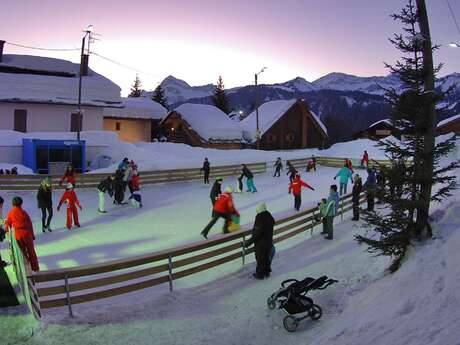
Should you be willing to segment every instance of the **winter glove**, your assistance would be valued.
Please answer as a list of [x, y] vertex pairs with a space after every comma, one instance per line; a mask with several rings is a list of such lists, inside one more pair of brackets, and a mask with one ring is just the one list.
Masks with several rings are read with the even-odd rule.
[[291, 191], [289, 189], [288, 194], [291, 194]]
[[336, 176], [335, 175], [334, 180], [336, 180]]
[[314, 191], [315, 189], [312, 187], [309, 188]]
[[83, 206], [79, 205], [79, 208], [82, 212], [82, 207]]

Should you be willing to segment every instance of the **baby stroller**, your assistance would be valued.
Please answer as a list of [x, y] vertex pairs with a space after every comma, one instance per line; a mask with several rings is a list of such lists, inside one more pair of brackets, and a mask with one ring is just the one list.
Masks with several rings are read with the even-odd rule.
[[321, 290], [325, 289], [330, 285], [339, 281], [333, 279], [329, 279], [326, 275], [321, 277], [316, 279], [311, 277], [308, 277], [300, 281], [296, 279], [290, 279], [286, 280], [281, 283], [281, 288], [270, 296], [267, 301], [268, 309], [274, 309], [278, 304], [278, 309], [284, 310], [288, 315], [283, 320], [283, 324], [285, 329], [290, 332], [295, 332], [299, 322], [309, 317], [314, 320], [320, 319], [322, 315], [322, 310], [320, 306], [315, 304], [311, 298], [306, 296], [307, 293], [312, 290]]

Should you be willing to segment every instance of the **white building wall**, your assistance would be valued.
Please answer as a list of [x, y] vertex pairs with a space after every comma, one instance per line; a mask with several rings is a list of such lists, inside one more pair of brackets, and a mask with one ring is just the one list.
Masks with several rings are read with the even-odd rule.
[[[23, 103], [0, 103], [0, 129], [14, 130], [14, 113], [15, 109], [23, 109], [27, 110], [27, 132], [35, 132], [39, 131], [43, 132], [50, 131], [70, 131], [71, 115], [78, 108], [74, 105], [35, 104]], [[82, 130], [103, 130], [103, 108], [93, 107], [82, 107], [83, 111], [83, 126]]]

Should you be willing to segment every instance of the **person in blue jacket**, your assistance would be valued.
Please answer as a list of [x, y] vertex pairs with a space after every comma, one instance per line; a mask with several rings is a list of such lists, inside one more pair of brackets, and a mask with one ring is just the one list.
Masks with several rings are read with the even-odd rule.
[[347, 188], [348, 180], [351, 180], [351, 183], [353, 183], [352, 172], [347, 165], [348, 164], [344, 164], [344, 165], [339, 172], [335, 175], [334, 180], [338, 177], [339, 177], [340, 187], [340, 196], [347, 193]]
[[364, 182], [363, 188], [366, 192], [367, 204], [367, 211], [371, 212], [374, 211], [374, 207], [375, 197], [377, 179], [376, 176], [376, 169], [374, 168], [367, 168], [368, 176], [365, 183]]

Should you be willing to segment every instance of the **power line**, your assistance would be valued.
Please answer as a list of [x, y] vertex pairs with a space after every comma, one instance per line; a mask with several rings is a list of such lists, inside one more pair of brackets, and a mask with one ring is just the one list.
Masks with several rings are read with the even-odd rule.
[[93, 51], [92, 50], [89, 54], [94, 55], [107, 61], [119, 66], [133, 71], [140, 74], [149, 75], [154, 77], [158, 77], [159, 75], [160, 74], [155, 74], [143, 71], [138, 69], [124, 64], [116, 61], [107, 57], [101, 55]]
[[460, 35], [460, 29], [459, 25], [457, 21], [454, 13], [450, 3], [449, 0], [446, 0], [449, 9], [452, 17], [456, 26], [458, 34]]
[[80, 50], [77, 48], [50, 48], [36, 47], [19, 44], [6, 41], [5, 42], [5, 43], [14, 46], [29, 49], [44, 51], [75, 51]]

